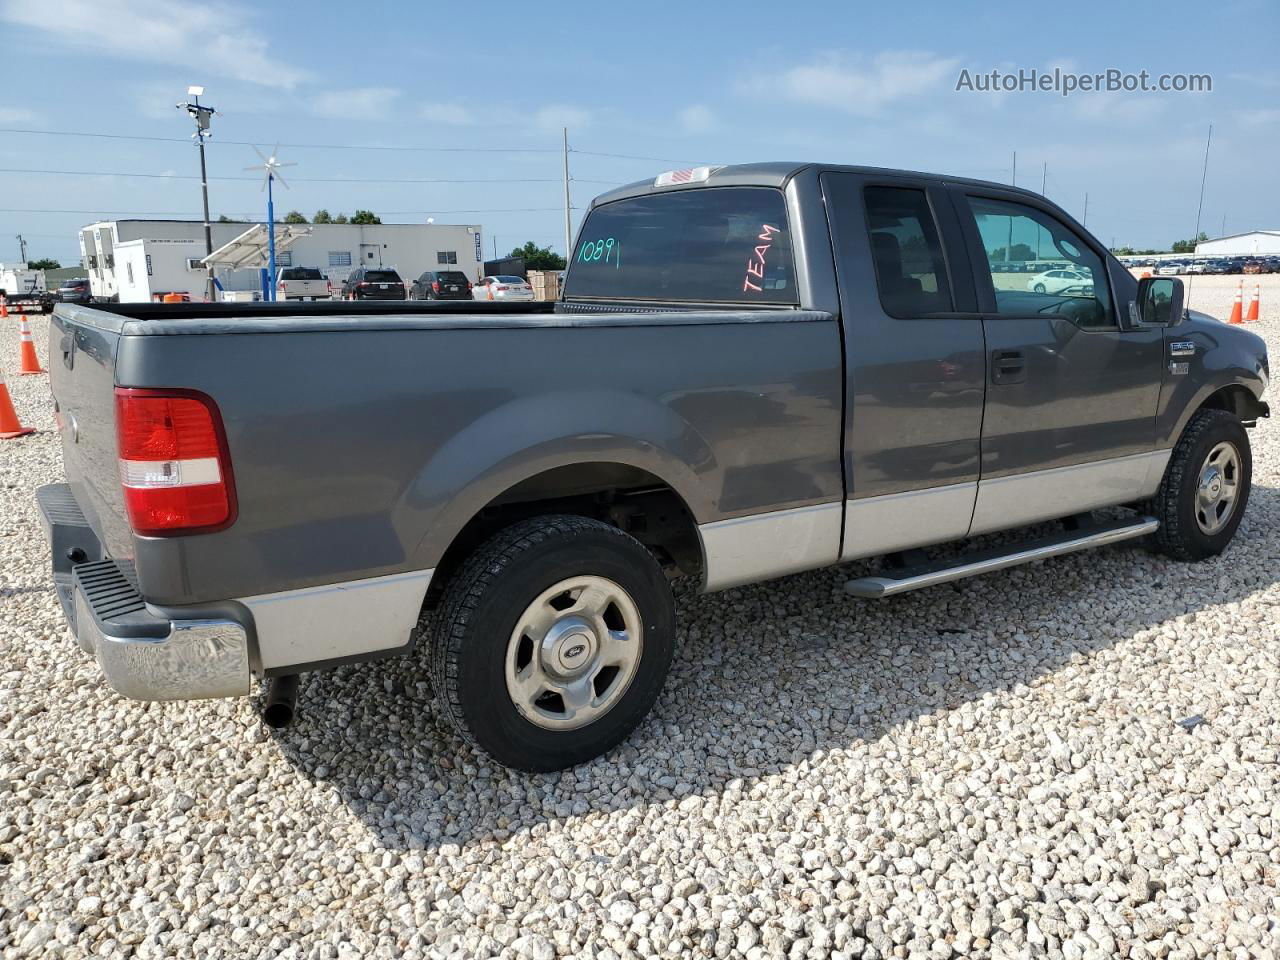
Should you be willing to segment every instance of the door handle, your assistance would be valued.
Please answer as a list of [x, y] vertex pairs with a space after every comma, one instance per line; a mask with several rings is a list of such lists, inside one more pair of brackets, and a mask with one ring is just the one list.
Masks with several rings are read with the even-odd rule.
[[1025, 382], [1025, 357], [1021, 351], [1005, 350], [997, 350], [992, 352], [991, 363], [991, 379], [993, 384], [1012, 384]]

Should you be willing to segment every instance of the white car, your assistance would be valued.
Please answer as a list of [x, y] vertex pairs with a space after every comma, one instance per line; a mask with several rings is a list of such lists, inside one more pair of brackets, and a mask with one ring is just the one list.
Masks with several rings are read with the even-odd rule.
[[473, 288], [472, 292], [474, 300], [531, 301], [535, 299], [533, 288], [522, 277], [511, 275], [484, 276]]
[[1158, 276], [1175, 276], [1181, 274], [1185, 268], [1181, 263], [1168, 263], [1157, 266], [1153, 273]]
[[1087, 286], [1092, 287], [1092, 275], [1075, 270], [1050, 270], [1039, 274], [1029, 280], [1026, 289], [1039, 293], [1056, 294], [1069, 289]]

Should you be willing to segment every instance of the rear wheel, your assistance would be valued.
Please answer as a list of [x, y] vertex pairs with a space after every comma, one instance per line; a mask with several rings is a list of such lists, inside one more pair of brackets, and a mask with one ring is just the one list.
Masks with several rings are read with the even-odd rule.
[[475, 552], [447, 587], [432, 646], [431, 673], [439, 702], [460, 734], [504, 765], [530, 771], [550, 771], [572, 766], [602, 754], [625, 738], [652, 708], [668, 672], [674, 643], [674, 602], [664, 573], [652, 555], [636, 539], [608, 524], [574, 515], [528, 519], [499, 532]]
[[1193, 561], [1220, 554], [1233, 538], [1248, 502], [1251, 485], [1251, 451], [1247, 433], [1236, 415], [1220, 410], [1200, 410], [1192, 417], [1175, 447], [1160, 487], [1150, 507], [1161, 524], [1153, 539], [1158, 550], [1175, 559]]

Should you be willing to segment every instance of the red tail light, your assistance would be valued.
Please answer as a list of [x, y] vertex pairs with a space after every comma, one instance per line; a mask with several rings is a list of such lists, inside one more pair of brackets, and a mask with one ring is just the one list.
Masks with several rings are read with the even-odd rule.
[[328, 294], [332, 295], [332, 285], [331, 281], [326, 281], [327, 290]]
[[211, 531], [226, 528], [235, 520], [236, 504], [230, 460], [220, 415], [212, 399], [195, 391], [116, 388], [116, 421], [120, 475], [129, 522], [135, 534], [157, 536]]
[[433, 281], [431, 285], [433, 292], [439, 292], [440, 286], [439, 281]]

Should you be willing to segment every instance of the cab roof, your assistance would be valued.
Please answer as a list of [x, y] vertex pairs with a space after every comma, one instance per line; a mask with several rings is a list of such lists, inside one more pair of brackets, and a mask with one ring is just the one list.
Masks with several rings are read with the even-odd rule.
[[655, 187], [657, 175], [619, 187], [598, 196], [592, 201], [592, 207], [618, 200], [654, 193], [711, 186], [751, 186], [784, 187], [790, 179], [807, 170], [846, 172], [874, 176], [899, 176], [928, 179], [940, 182], [997, 188], [1040, 199], [1040, 195], [1032, 191], [996, 182], [913, 170], [842, 164], [774, 161], [755, 163], [713, 166], [705, 179]]

